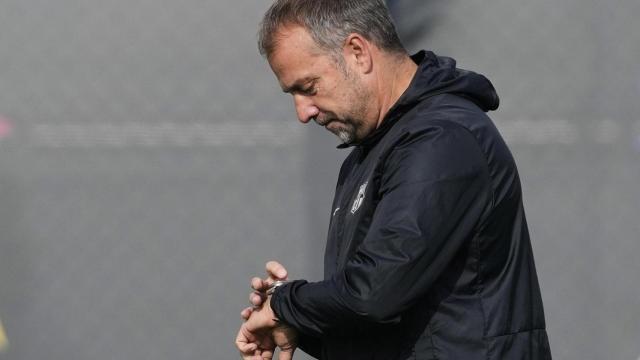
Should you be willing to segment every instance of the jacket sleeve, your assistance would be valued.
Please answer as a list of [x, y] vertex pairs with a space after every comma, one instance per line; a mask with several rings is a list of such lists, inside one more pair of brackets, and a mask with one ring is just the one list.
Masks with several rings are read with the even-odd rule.
[[297, 347], [309, 355], [316, 359], [320, 359], [321, 355], [321, 343], [320, 339], [315, 337], [309, 336], [303, 333], [299, 335], [298, 340]]
[[343, 268], [332, 277], [319, 282], [295, 281], [278, 289], [271, 300], [271, 306], [281, 320], [306, 334], [319, 337], [329, 333], [333, 335], [383, 324], [398, 322], [402, 313], [424, 296], [461, 247], [472, 238], [486, 210], [490, 207], [492, 194], [486, 160], [474, 136], [465, 129], [456, 125], [436, 126], [405, 136], [393, 149], [386, 159], [380, 179], [379, 198], [367, 235]]

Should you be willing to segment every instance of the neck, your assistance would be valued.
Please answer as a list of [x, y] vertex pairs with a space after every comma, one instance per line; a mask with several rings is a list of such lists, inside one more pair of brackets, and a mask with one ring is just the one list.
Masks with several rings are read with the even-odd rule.
[[389, 111], [409, 86], [417, 70], [417, 66], [408, 55], [404, 55], [400, 58], [390, 56], [382, 65], [383, 67], [378, 80], [379, 106], [379, 113], [376, 128], [380, 126], [385, 117]]

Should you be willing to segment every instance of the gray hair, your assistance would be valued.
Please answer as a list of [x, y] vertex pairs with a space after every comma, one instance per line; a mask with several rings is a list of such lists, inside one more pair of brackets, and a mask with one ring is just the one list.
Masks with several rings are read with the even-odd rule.
[[276, 0], [265, 14], [261, 24], [258, 42], [260, 53], [267, 58], [273, 53], [278, 41], [278, 32], [282, 26], [291, 25], [301, 26], [307, 30], [312, 38], [320, 48], [337, 55], [349, 34], [358, 33], [381, 49], [391, 53], [407, 53], [400, 41], [386, 5], [380, 0]]

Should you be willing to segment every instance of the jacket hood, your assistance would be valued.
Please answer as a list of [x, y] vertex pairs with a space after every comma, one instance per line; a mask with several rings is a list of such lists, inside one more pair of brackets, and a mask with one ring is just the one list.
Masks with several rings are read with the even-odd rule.
[[381, 125], [370, 135], [359, 143], [341, 144], [337, 148], [345, 148], [355, 145], [371, 145], [387, 132], [396, 121], [400, 117], [423, 100], [433, 96], [448, 93], [464, 98], [473, 102], [485, 112], [497, 109], [499, 105], [499, 98], [491, 82], [484, 76], [474, 72], [457, 68], [455, 59], [447, 57], [437, 56], [432, 52], [423, 50], [410, 57], [419, 66], [409, 86], [387, 114]]
[[499, 103], [499, 98], [491, 82], [484, 76], [471, 71], [456, 68], [456, 61], [451, 58], [438, 56], [429, 51], [421, 51], [411, 57], [418, 66], [417, 72], [408, 88], [395, 105], [404, 106], [421, 101], [428, 97], [445, 93], [454, 94], [465, 98], [473, 102], [485, 112], [498, 109]]

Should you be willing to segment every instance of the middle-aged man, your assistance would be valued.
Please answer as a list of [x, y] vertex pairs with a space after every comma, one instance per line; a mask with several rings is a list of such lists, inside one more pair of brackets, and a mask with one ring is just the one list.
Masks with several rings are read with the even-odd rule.
[[274, 261], [267, 264], [268, 279], [253, 278], [252, 308], [243, 310], [244, 322], [235, 341], [244, 359], [270, 359], [279, 345], [281, 359], [290, 359], [296, 346], [319, 359], [458, 359], [550, 359], [542, 302], [522, 202], [521, 189], [515, 163], [505, 143], [485, 112], [498, 108], [498, 97], [491, 83], [481, 75], [457, 68], [454, 60], [423, 51], [408, 57], [396, 34], [386, 8], [380, 0], [277, 0], [265, 15], [260, 33], [260, 51], [267, 59], [283, 90], [293, 96], [298, 119], [303, 123], [313, 121], [337, 135], [344, 144], [339, 147], [352, 149], [341, 169], [333, 202], [324, 263], [324, 281], [312, 282], [301, 280], [273, 283], [287, 278], [286, 269]]

